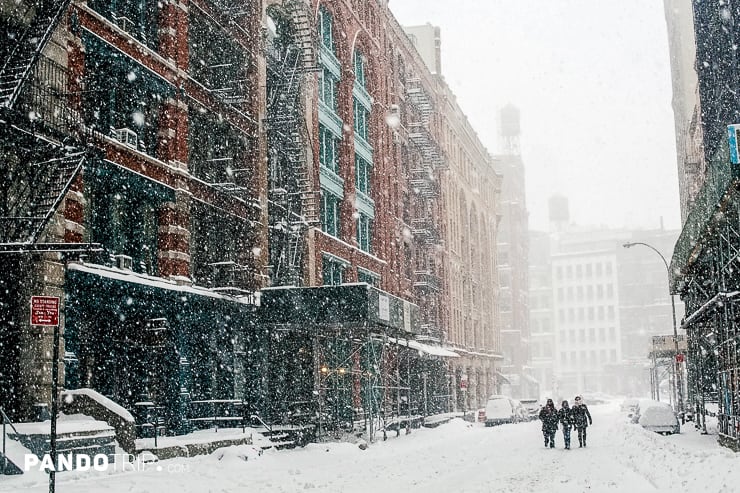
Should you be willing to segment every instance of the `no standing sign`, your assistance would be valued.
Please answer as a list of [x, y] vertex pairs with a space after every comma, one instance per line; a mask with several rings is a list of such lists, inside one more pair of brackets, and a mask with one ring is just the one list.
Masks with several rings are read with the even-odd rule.
[[60, 298], [58, 297], [42, 296], [31, 296], [31, 325], [46, 326], [59, 326], [59, 310]]

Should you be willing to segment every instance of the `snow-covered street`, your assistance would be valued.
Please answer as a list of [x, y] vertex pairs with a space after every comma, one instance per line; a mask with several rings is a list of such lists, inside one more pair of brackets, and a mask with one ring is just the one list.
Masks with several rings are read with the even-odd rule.
[[[366, 451], [351, 443], [312, 444], [302, 449], [277, 451], [269, 450], [260, 455], [250, 445], [222, 449], [209, 456], [163, 461], [145, 471], [111, 472], [65, 472], [58, 475], [57, 488], [58, 492], [229, 492], [233, 491], [276, 492], [316, 491], [327, 492], [484, 492], [681, 491], [724, 492], [738, 490], [740, 475], [735, 454], [716, 444], [716, 435], [702, 436], [690, 423], [684, 426], [680, 436], [663, 436], [645, 431], [637, 425], [627, 424], [616, 404], [591, 407], [595, 425], [589, 427], [589, 448], [580, 449], [574, 434], [575, 449], [563, 450], [562, 433], [558, 432], [556, 450], [544, 449], [539, 422], [535, 422], [489, 428], [457, 419], [435, 429], [414, 430], [412, 434], [398, 438], [392, 433], [387, 441], [373, 443]], [[45, 476], [37, 474], [0, 478], [0, 491], [49, 491]]]

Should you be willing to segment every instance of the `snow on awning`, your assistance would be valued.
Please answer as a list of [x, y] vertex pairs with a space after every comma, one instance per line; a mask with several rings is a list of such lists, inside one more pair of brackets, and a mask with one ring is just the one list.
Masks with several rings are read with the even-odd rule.
[[681, 329], [687, 329], [687, 327], [693, 323], [698, 321], [704, 317], [704, 315], [708, 314], [710, 309], [724, 301], [732, 300], [740, 295], [740, 291], [733, 291], [731, 292], [721, 292], [717, 294], [701, 306], [683, 321], [681, 325]]
[[455, 358], [460, 357], [457, 353], [441, 347], [422, 343], [414, 340], [398, 339], [391, 337], [387, 337], [388, 341], [392, 343], [418, 350], [427, 354], [435, 356]]

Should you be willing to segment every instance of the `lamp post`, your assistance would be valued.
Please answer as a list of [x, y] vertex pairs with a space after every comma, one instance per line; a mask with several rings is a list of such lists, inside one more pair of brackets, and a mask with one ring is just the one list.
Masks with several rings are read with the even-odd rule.
[[[674, 341], [674, 355], [673, 362], [675, 370], [675, 385], [677, 389], [676, 395], [677, 397], [677, 410], [683, 417], [683, 386], [679, 358], [678, 360], [679, 351], [674, 294], [670, 292], [670, 269], [668, 263], [663, 255], [655, 247], [643, 242], [628, 242], [622, 245], [625, 249], [637, 245], [642, 245], [652, 250], [659, 255], [664, 264], [668, 276], [669, 290], [671, 301], [672, 317]], [[656, 381], [656, 386], [659, 384]]]

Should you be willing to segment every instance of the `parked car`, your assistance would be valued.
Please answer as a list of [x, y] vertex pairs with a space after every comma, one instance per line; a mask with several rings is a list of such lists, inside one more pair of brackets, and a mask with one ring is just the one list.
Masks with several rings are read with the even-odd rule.
[[519, 421], [515, 405], [512, 399], [506, 396], [500, 395], [493, 395], [488, 400], [485, 409], [485, 422], [486, 426], [490, 426], [507, 423], [514, 423]]
[[662, 434], [669, 434], [680, 433], [680, 423], [678, 417], [671, 407], [666, 405], [652, 405], [645, 408], [641, 409], [638, 422], [644, 429]]
[[525, 410], [527, 416], [527, 420], [531, 421], [539, 419], [539, 412], [541, 408], [538, 399], [534, 398], [535, 399], [521, 399], [520, 401]]
[[529, 421], [529, 417], [527, 412], [520, 400], [515, 399], [511, 399], [512, 405], [514, 409], [514, 418], [515, 416], [514, 422], [519, 423], [517, 422], [522, 422]]

